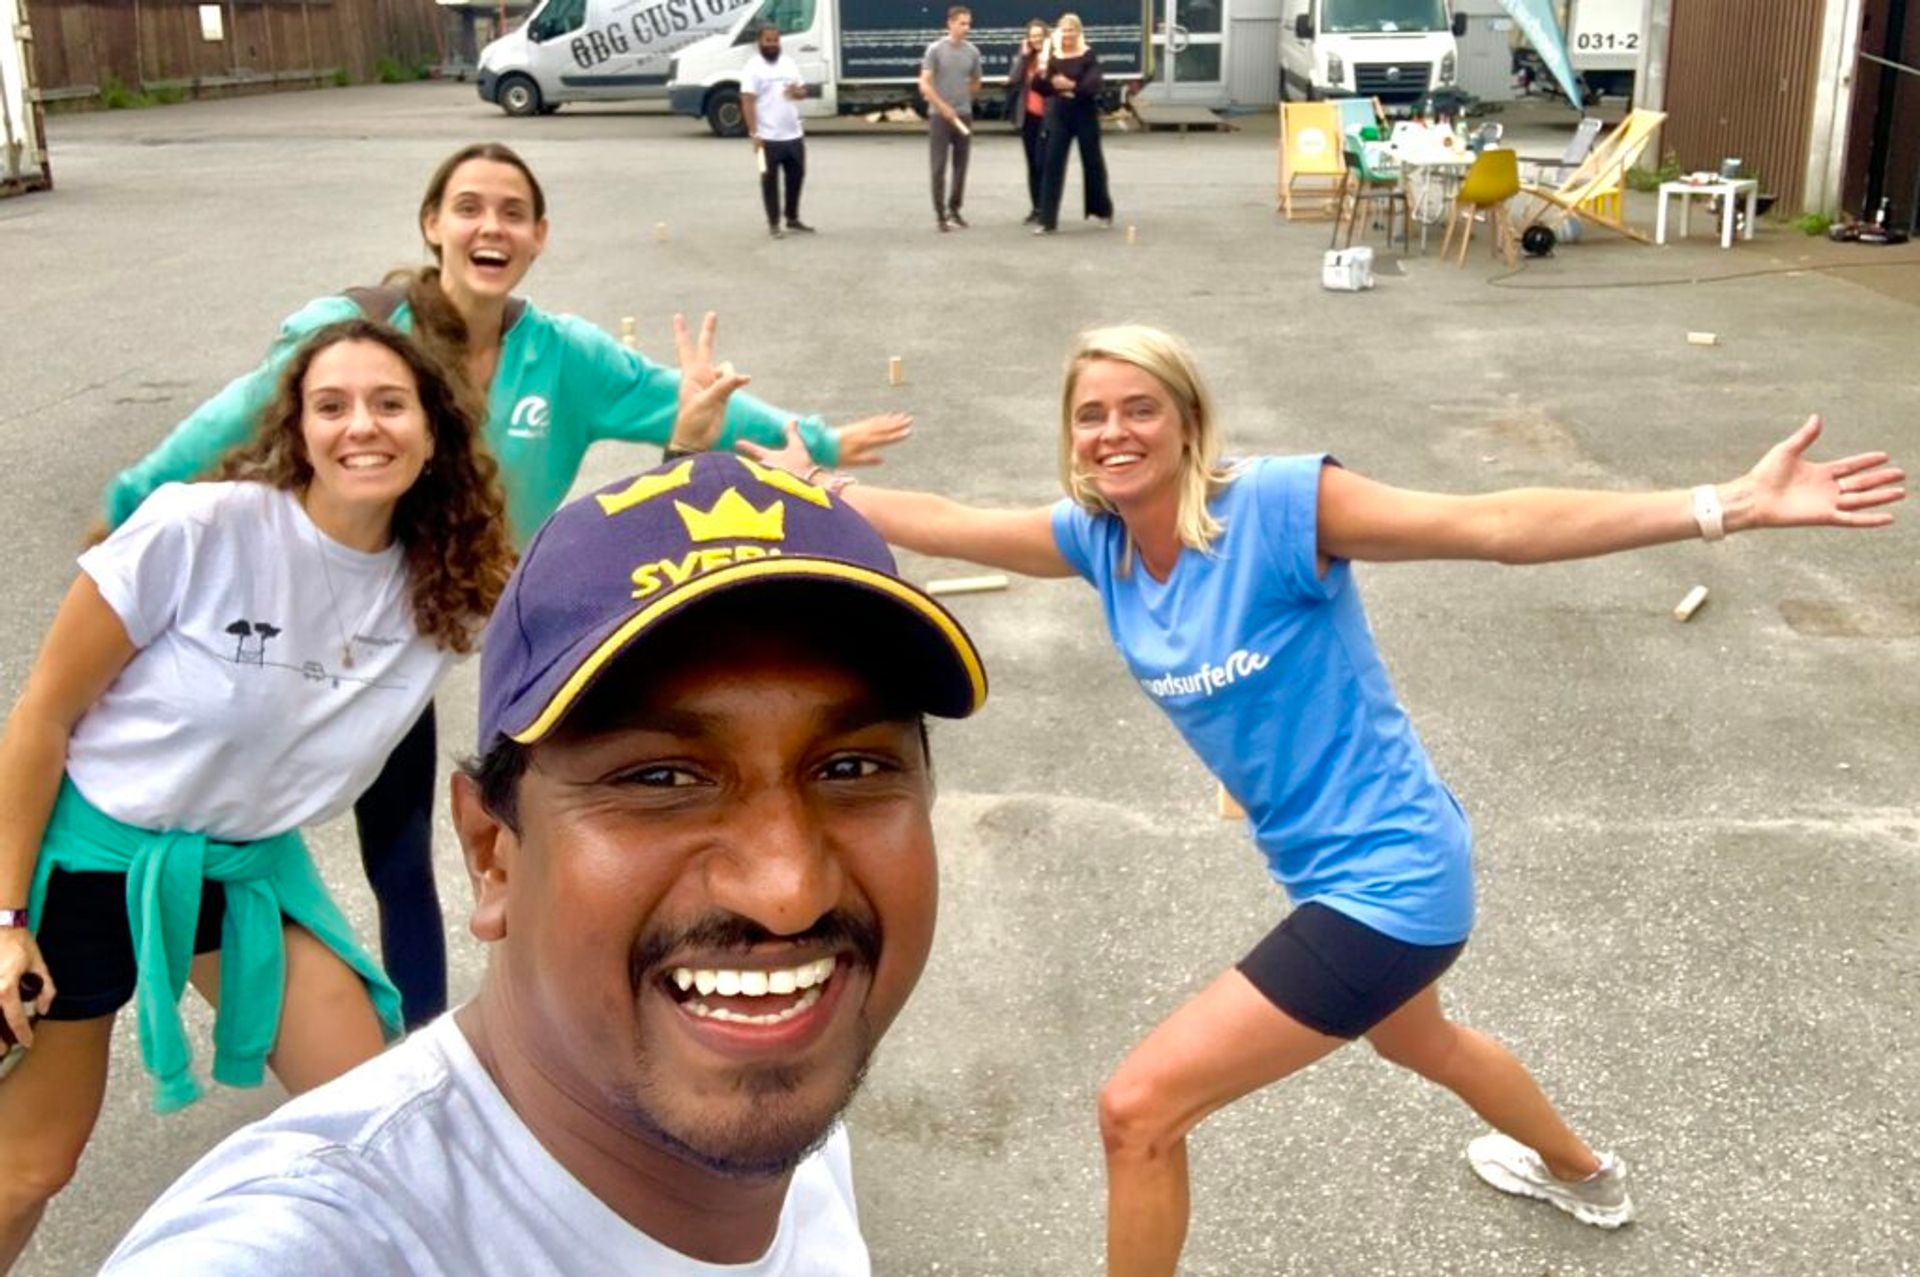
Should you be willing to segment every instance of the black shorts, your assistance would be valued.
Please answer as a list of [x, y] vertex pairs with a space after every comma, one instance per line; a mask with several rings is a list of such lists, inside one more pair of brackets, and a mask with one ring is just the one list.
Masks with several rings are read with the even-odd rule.
[[1466, 941], [1436, 946], [1415, 945], [1392, 938], [1327, 906], [1311, 902], [1297, 908], [1236, 966], [1258, 990], [1283, 1012], [1320, 1033], [1347, 1039], [1361, 1037], [1446, 971], [1463, 951]]
[[[50, 875], [36, 940], [55, 987], [55, 1000], [45, 1019], [55, 1021], [87, 1020], [114, 1013], [134, 997], [138, 974], [127, 910], [126, 874], [111, 872], [71, 872], [55, 869]], [[194, 948], [196, 954], [219, 950], [225, 911], [225, 892], [222, 883], [204, 882]]]

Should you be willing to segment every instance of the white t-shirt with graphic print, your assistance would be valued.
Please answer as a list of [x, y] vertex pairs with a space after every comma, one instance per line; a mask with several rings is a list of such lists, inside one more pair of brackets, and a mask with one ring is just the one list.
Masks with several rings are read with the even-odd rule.
[[374, 781], [392, 748], [419, 717], [454, 656], [421, 636], [414, 625], [401, 546], [365, 554], [328, 539], [308, 518], [295, 494], [249, 481], [163, 485], [108, 539], [78, 560], [140, 650], [72, 732], [66, 772], [87, 800], [114, 818], [142, 828], [190, 830], [233, 841], [264, 837], [338, 815]]
[[454, 1017], [448, 1014], [366, 1064], [282, 1107], [219, 1145], [154, 1204], [107, 1261], [102, 1277], [291, 1277], [296, 1274], [352, 1274], [356, 1277], [591, 1277], [870, 1277], [870, 1260], [856, 1217], [847, 1134], [840, 1128], [793, 1172], [772, 1244], [759, 1260], [737, 1265], [706, 1263], [671, 1249], [629, 1224], [558, 1163], [515, 1112], [476, 1056]]

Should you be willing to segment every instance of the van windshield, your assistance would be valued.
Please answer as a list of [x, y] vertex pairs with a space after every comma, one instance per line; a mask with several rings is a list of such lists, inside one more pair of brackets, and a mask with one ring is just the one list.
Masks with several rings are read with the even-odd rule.
[[1324, 33], [1379, 33], [1436, 31], [1446, 29], [1449, 23], [1445, 0], [1322, 0], [1320, 29]]

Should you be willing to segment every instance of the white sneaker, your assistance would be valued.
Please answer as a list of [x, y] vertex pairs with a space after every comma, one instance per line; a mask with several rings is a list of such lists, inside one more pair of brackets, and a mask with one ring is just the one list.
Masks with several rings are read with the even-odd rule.
[[1546, 1201], [1585, 1223], [1612, 1230], [1633, 1219], [1633, 1206], [1627, 1192], [1625, 1164], [1611, 1153], [1600, 1154], [1601, 1169], [1587, 1179], [1571, 1181], [1554, 1177], [1534, 1150], [1501, 1133], [1490, 1133], [1474, 1139], [1466, 1149], [1470, 1165], [1483, 1181], [1504, 1192]]

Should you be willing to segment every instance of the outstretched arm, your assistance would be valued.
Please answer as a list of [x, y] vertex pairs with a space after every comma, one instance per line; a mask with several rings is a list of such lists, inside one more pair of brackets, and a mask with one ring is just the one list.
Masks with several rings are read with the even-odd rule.
[[[1321, 475], [1318, 526], [1320, 551], [1326, 556], [1359, 560], [1476, 559], [1521, 565], [1592, 557], [1700, 536], [1691, 490], [1639, 493], [1553, 489], [1518, 489], [1473, 496], [1454, 496], [1397, 489], [1328, 465]], [[1766, 454], [1743, 478], [1715, 486], [1726, 533], [1772, 527], [1817, 526], [1868, 528], [1890, 525], [1894, 516], [1881, 508], [1904, 498], [1903, 474], [1883, 452], [1863, 453], [1827, 463], [1808, 460], [1806, 454], [1822, 430], [1816, 415]]]
[[[1053, 536], [1051, 507], [1005, 510], [972, 507], [936, 494], [849, 484], [840, 489], [840, 498], [868, 519], [889, 543], [929, 556], [959, 559], [1028, 576], [1057, 577], [1072, 575], [1072, 569], [1061, 554]], [[779, 466], [805, 478], [817, 477], [821, 468], [810, 463], [795, 426], [789, 425], [787, 446], [777, 451], [743, 441], [738, 448], [763, 464]]]

